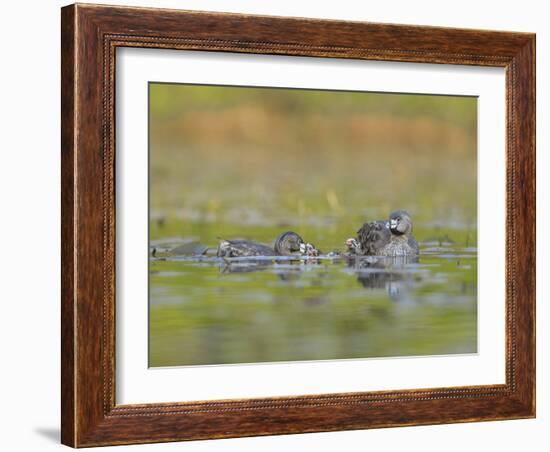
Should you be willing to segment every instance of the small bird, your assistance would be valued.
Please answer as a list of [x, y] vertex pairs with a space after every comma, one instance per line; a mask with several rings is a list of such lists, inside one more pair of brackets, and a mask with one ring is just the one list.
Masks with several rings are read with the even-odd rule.
[[315, 248], [315, 246], [309, 243], [305, 243], [303, 239], [296, 233], [291, 231], [283, 233], [277, 237], [274, 246], [274, 250], [277, 255], [294, 255], [296, 254], [310, 256], [318, 256], [320, 251]]
[[304, 242], [302, 238], [295, 232], [287, 231], [278, 236], [272, 248], [264, 244], [247, 240], [226, 240], [222, 239], [219, 244], [217, 254], [218, 257], [232, 257], [255, 256], [290, 256], [294, 255], [305, 256], [318, 256], [319, 252], [314, 245]]
[[266, 245], [252, 241], [239, 239], [233, 240], [229, 240], [221, 239], [218, 246], [217, 255], [219, 257], [233, 257], [256, 256], [274, 256], [274, 250], [270, 247]]
[[384, 255], [393, 256], [415, 255], [419, 253], [419, 247], [417, 242], [412, 235], [412, 220], [409, 214], [406, 211], [400, 210], [391, 213], [389, 222], [390, 224], [391, 238], [390, 243], [383, 248]]
[[398, 210], [390, 214], [389, 220], [375, 221], [365, 223], [357, 232], [357, 238], [351, 238], [346, 241], [346, 246], [350, 255], [399, 256], [407, 256], [419, 254], [419, 249], [418, 244], [412, 235], [412, 221], [410, 216], [405, 210]]

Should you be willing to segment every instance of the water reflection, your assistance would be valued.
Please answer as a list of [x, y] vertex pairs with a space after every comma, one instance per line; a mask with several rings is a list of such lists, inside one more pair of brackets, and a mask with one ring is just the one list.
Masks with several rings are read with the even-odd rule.
[[[302, 260], [293, 258], [263, 259], [252, 258], [224, 259], [219, 263], [220, 273], [250, 273], [271, 270], [281, 281], [294, 282], [298, 280], [305, 271], [311, 271], [317, 265], [321, 265], [321, 261], [338, 262], [345, 262], [348, 268], [357, 275], [357, 282], [365, 289], [385, 289], [389, 298], [395, 301], [404, 301], [410, 292], [416, 278], [417, 284], [419, 277], [415, 270], [420, 269], [418, 256], [379, 257], [375, 256], [343, 256], [320, 256], [319, 258]], [[320, 279], [328, 275], [319, 274]]]
[[424, 248], [420, 257], [348, 257], [332, 254], [315, 258], [277, 257], [232, 258], [224, 259], [209, 255], [191, 256], [173, 256], [158, 248], [150, 262], [150, 366], [186, 365], [421, 355], [476, 352], [477, 342], [477, 257], [475, 248], [461, 248], [449, 244]]
[[265, 258], [250, 257], [226, 259], [220, 260], [219, 267], [221, 273], [247, 273], [260, 272], [269, 270], [273, 273], [282, 281], [296, 281], [301, 275], [305, 271], [311, 270], [312, 266], [320, 264], [320, 259], [316, 258], [309, 258], [305, 257], [301, 259], [294, 257], [281, 256], [275, 258], [271, 257]]
[[357, 280], [364, 288], [371, 289], [385, 289], [390, 299], [397, 301], [401, 301], [407, 299], [413, 286], [414, 274], [412, 271], [415, 268], [413, 264], [419, 264], [419, 256], [407, 256], [385, 257], [366, 256], [364, 257], [356, 257], [348, 259], [348, 266], [356, 272], [357, 276]]

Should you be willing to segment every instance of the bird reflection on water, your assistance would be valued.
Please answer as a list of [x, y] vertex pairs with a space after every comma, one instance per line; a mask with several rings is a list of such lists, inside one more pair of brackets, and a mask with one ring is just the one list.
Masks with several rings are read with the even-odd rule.
[[404, 256], [362, 256], [351, 253], [345, 253], [333, 252], [316, 256], [247, 256], [226, 258], [210, 255], [206, 252], [206, 247], [202, 248], [198, 247], [196, 243], [189, 243], [180, 248], [187, 251], [201, 248], [201, 254], [175, 255], [158, 255], [156, 249], [153, 250], [153, 259], [158, 261], [169, 260], [182, 261], [209, 266], [218, 266], [220, 274], [247, 274], [261, 272], [273, 273], [280, 282], [295, 283], [306, 273], [317, 272], [320, 280], [331, 276], [329, 271], [323, 272], [319, 269], [326, 269], [328, 265], [334, 265], [345, 268], [346, 273], [354, 274], [360, 287], [373, 290], [385, 290], [389, 298], [394, 301], [405, 301], [410, 298], [411, 291], [417, 286], [422, 277], [421, 273], [422, 266], [418, 255]]
[[412, 264], [419, 264], [419, 256], [395, 256], [391, 257], [385, 256], [381, 257], [375, 256], [357, 257], [348, 259], [348, 266], [354, 270], [357, 275], [357, 280], [364, 288], [371, 289], [385, 289], [391, 300], [400, 301], [407, 299], [414, 285], [414, 273], [410, 270], [415, 266]]
[[[268, 259], [242, 258], [237, 260], [233, 259], [224, 259], [219, 265], [220, 273], [247, 273], [271, 271], [282, 281], [293, 282], [301, 278], [304, 272], [312, 271], [326, 264], [337, 264], [344, 263], [349, 270], [356, 274], [357, 280], [361, 287], [374, 290], [385, 289], [390, 299], [396, 301], [406, 300], [419, 276], [414, 270], [420, 262], [419, 256], [354, 256], [333, 254], [306, 259]], [[328, 273], [319, 272], [319, 278], [327, 277]]]
[[420, 256], [377, 257], [327, 253], [316, 256], [251, 256], [224, 258], [216, 256], [191, 243], [178, 245], [178, 251], [189, 255], [170, 255], [174, 245], [157, 245], [154, 257], [151, 249], [150, 268], [150, 296], [151, 366], [252, 362], [418, 355], [422, 354], [476, 352], [477, 249], [438, 243], [423, 243]]

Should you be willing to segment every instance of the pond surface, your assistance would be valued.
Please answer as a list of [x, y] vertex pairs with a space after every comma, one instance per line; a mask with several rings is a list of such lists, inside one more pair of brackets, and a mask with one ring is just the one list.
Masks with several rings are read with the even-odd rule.
[[363, 257], [352, 259], [331, 255], [297, 260], [293, 258], [235, 258], [223, 260], [213, 256], [181, 256], [162, 253], [182, 242], [155, 244], [155, 257], [150, 257], [150, 309], [149, 366], [173, 366], [364, 358], [473, 353], [477, 352], [477, 248], [437, 242], [421, 242], [421, 256], [417, 259]]
[[[477, 103], [476, 97], [181, 85], [152, 83], [149, 87], [149, 226], [150, 252], [149, 299], [149, 366], [172, 366], [366, 358], [469, 353], [477, 352]], [[334, 257], [331, 251], [342, 252], [346, 238], [353, 237], [364, 222], [387, 219], [392, 210], [408, 210], [421, 251], [418, 261], [367, 259], [355, 261]], [[317, 260], [220, 260], [213, 256], [191, 257], [185, 245], [195, 241], [215, 249], [219, 239], [245, 238], [270, 245], [279, 234], [290, 229], [326, 253]], [[179, 245], [186, 252], [174, 252]]]

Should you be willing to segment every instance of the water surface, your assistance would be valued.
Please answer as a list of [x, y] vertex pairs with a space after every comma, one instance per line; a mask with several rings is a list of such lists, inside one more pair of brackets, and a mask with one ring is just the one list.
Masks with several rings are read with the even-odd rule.
[[[477, 254], [475, 248], [436, 243], [423, 243], [419, 260], [366, 257], [354, 260], [340, 257], [259, 259], [246, 258], [222, 259], [211, 257], [170, 256], [150, 258], [150, 366], [170, 366], [364, 358], [473, 353], [477, 351], [476, 293], [477, 289]], [[163, 242], [167, 249], [174, 245]]]

